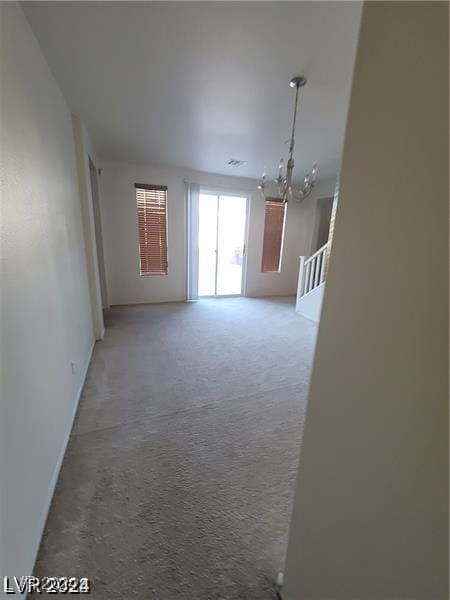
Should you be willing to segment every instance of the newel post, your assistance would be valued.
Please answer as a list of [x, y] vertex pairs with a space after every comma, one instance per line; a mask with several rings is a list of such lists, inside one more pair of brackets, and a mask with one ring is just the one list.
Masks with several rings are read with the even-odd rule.
[[300, 256], [299, 259], [299, 275], [297, 293], [297, 298], [299, 298], [303, 295], [304, 281], [304, 265], [306, 258], [305, 256]]

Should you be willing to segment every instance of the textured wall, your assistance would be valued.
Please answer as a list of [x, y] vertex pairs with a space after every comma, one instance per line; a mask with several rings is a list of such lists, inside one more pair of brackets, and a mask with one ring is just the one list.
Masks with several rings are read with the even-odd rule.
[[339, 201], [334, 238], [315, 359], [297, 483], [286, 568], [285, 600], [376, 600], [446, 600], [448, 596], [448, 244], [448, 74], [448, 3], [439, 2], [367, 2], [364, 7], [344, 149]]
[[1, 574], [20, 576], [30, 574], [34, 561], [65, 442], [70, 429], [77, 398], [92, 347], [93, 338], [71, 116], [18, 3], [1, 3], [1, 94], [3, 187], [2, 191], [1, 314], [1, 537], [0, 556]]

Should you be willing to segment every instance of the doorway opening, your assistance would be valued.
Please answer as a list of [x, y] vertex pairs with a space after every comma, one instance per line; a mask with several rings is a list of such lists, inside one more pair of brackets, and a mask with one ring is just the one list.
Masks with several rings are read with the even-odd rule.
[[102, 307], [104, 309], [109, 307], [107, 295], [106, 273], [103, 247], [103, 243], [101, 219], [100, 209], [99, 188], [97, 174], [97, 169], [89, 155], [89, 164], [90, 180], [92, 199], [92, 205], [94, 221], [95, 238], [97, 253], [98, 268]]
[[200, 193], [199, 200], [199, 221], [198, 244], [199, 253], [198, 274], [198, 295], [202, 297], [237, 296], [243, 293], [244, 266], [246, 247], [245, 243], [247, 212], [247, 197], [234, 195], [225, 195], [213, 193]]

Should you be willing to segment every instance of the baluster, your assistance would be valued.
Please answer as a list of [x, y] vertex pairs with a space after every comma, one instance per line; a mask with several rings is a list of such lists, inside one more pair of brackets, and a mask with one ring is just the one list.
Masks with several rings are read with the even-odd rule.
[[313, 259], [310, 264], [312, 266], [311, 267], [309, 270], [308, 292], [309, 292], [313, 289], [314, 277], [314, 266], [315, 260]]
[[322, 255], [322, 259], [320, 271], [320, 283], [323, 283], [325, 274], [325, 270], [326, 254], [326, 247]]
[[308, 262], [306, 265], [305, 283], [303, 295], [307, 294], [309, 291], [310, 274], [311, 266], [311, 262]]
[[319, 279], [320, 277], [321, 265], [323, 258], [323, 253], [322, 253], [317, 256], [315, 273], [314, 288], [316, 288], [319, 284], [320, 280]]

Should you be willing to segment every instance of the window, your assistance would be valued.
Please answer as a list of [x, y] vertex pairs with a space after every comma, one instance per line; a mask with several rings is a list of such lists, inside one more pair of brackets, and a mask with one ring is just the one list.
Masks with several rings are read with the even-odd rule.
[[281, 200], [277, 198], [267, 198], [265, 205], [265, 219], [262, 264], [261, 272], [280, 272], [286, 210], [286, 204]]
[[135, 184], [138, 221], [139, 251], [140, 257], [140, 275], [168, 275], [167, 244], [167, 187], [144, 184]]

